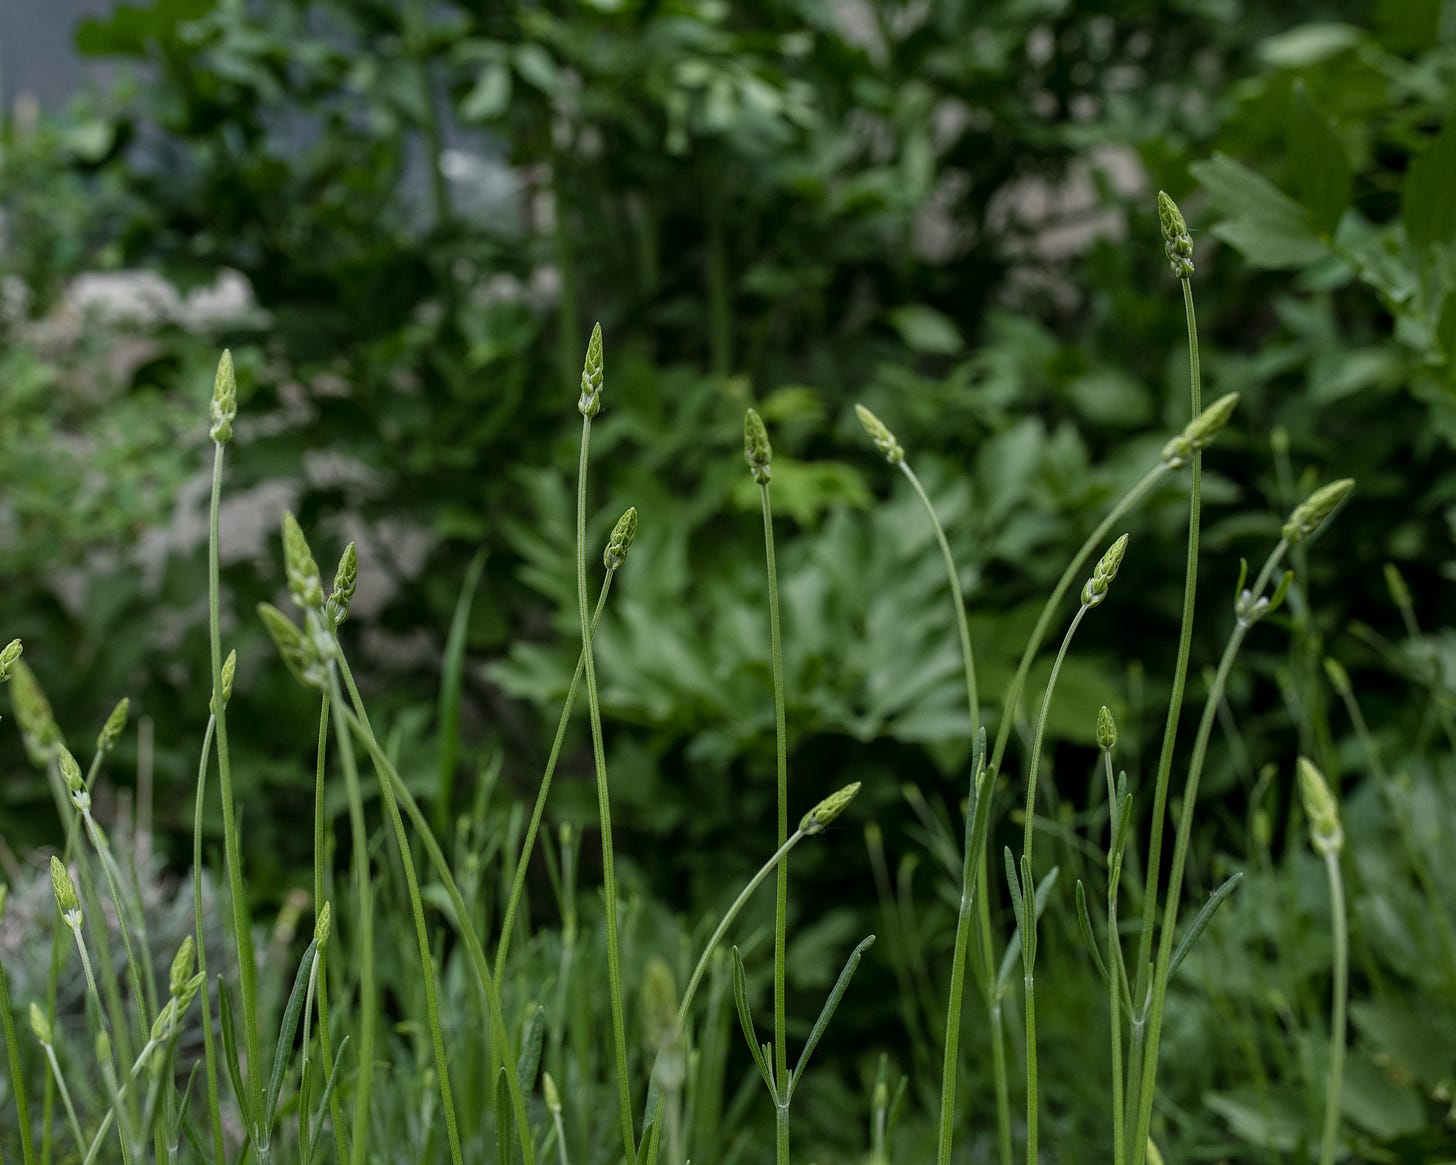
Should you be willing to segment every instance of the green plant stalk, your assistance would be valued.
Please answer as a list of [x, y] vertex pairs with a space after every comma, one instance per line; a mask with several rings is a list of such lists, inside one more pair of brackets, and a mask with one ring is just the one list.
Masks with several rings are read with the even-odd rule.
[[[777, 798], [777, 843], [781, 849], [787, 848], [788, 825], [787, 741], [785, 684], [776, 558], [769, 483], [760, 482], [760, 490], [767, 573], [775, 715]], [[777, 865], [776, 889], [773, 995], [774, 1024], [775, 1084], [780, 1093], [776, 1111], [776, 1157], [779, 1165], [787, 1165], [789, 1158], [788, 1108], [784, 1100], [788, 1077], [786, 1015], [786, 953], [788, 918], [788, 863], [786, 854]]]
[[351, 711], [344, 709], [343, 720], [368, 750], [378, 774], [387, 781], [414, 829], [450, 901], [457, 929], [471, 959], [477, 981], [487, 1006], [493, 1063], [506, 1068], [506, 1084], [525, 1165], [535, 1165], [534, 1144], [519, 1080], [505, 1035], [508, 1030], [488, 962], [470, 917], [469, 911], [448, 863], [429, 827], [428, 821], [391, 760], [383, 751], [369, 729]]
[[[98, 857], [109, 897], [115, 910], [127, 964], [127, 976], [134, 999], [134, 1005], [144, 1033], [158, 1010], [155, 992], [154, 975], [148, 964], [138, 958], [130, 931], [131, 924], [136, 924], [144, 951], [150, 948], [139, 905], [133, 911], [123, 902], [118, 869], [110, 852], [109, 843], [97, 824], [89, 809], [81, 809], [80, 813], [87, 836]], [[124, 1022], [124, 1014], [115, 1014], [114, 1022], [119, 1028]], [[144, 980], [140, 970], [145, 964], [148, 969]]]
[[[1132, 1165], [1144, 1165], [1156, 1083], [1157, 1061], [1177, 915], [1202, 770], [1215, 719], [1232, 667], [1243, 641], [1256, 620], [1237, 620], [1218, 666], [1196, 734], [1176, 836], [1155, 968], [1137, 1091], [1138, 1099], [1137, 1116], [1130, 1148]], [[1250, 594], [1256, 599], [1262, 596], [1274, 571], [1288, 550], [1289, 543], [1282, 538], [1263, 565]]]
[[73, 1136], [81, 1153], [85, 1154], [87, 1147], [69, 1091], [64, 1081], [59, 1064], [52, 1045], [44, 1042], [42, 1046], [67, 1114]]
[[[1039, 1112], [1034, 970], [1036, 942], [1035, 882], [1030, 882], [1021, 888], [1027, 904], [1020, 940], [1022, 951], [1025, 1015], [1026, 1070], [1026, 1160], [1029, 1165], [1036, 1165], [1038, 1144], [1038, 1118]], [[1083, 603], [1075, 614], [1063, 639], [1053, 664], [1038, 717], [1029, 766], [1021, 869], [1024, 881], [1030, 874], [1034, 831], [1035, 797], [1039, 765], [1047, 720], [1058, 676], [1075, 633], [1090, 607]]]
[[1113, 1165], [1123, 1165], [1126, 1160], [1126, 1103], [1121, 1030], [1121, 993], [1119, 989], [1126, 977], [1118, 928], [1117, 911], [1118, 880], [1111, 876], [1111, 862], [1116, 836], [1120, 808], [1117, 803], [1111, 749], [1102, 751], [1109, 796], [1109, 882], [1107, 894], [1107, 911], [1109, 1012], [1111, 1020], [1111, 1068], [1113, 1095], [1112, 1110], [1114, 1145]]
[[[314, 810], [313, 867], [314, 909], [316, 917], [326, 899], [325, 870], [327, 855], [325, 831], [325, 792], [328, 727], [330, 722], [330, 702], [327, 694], [321, 694], [316, 762]], [[328, 1080], [334, 1070], [334, 1056], [328, 1006], [328, 945], [319, 950], [319, 969], [317, 995], [320, 1046], [324, 1079]], [[339, 1163], [350, 1160], [341, 1101], [336, 1087], [329, 1095], [329, 1104]], [[304, 1113], [303, 1120], [311, 1114]]]
[[577, 500], [577, 584], [579, 615], [587, 689], [602, 839], [609, 991], [618, 1087], [619, 1114], [624, 1147], [629, 1161], [635, 1159], [635, 1141], [628, 1074], [617, 919], [616, 885], [609, 794], [600, 710], [587, 599], [585, 558], [586, 482], [592, 418], [584, 415], [580, 448]]
[[1334, 959], [1334, 980], [1332, 989], [1330, 1058], [1327, 1073], [1325, 1107], [1319, 1165], [1334, 1165], [1339, 1122], [1345, 1051], [1348, 983], [1348, 930], [1343, 882], [1338, 850], [1331, 846], [1323, 854], [1331, 900]]
[[8, 979], [2, 962], [0, 962], [0, 1033], [3, 1033], [9, 1065], [12, 1094], [14, 1098], [19, 1127], [23, 1165], [34, 1165], [35, 1155], [30, 1124], [28, 1100], [21, 1066], [19, 1046], [16, 1035]]
[[[453, 1165], [464, 1165], [443, 1032], [439, 1014], [437, 977], [424, 914], [424, 909], [409, 838], [395, 798], [387, 780], [380, 780], [380, 792], [394, 832], [416, 932], [430, 1034], [433, 1046], [438, 1084]], [[359, 722], [373, 735], [350, 668], [336, 641], [335, 663], [345, 682]], [[334, 699], [338, 700], [337, 681], [330, 672]], [[317, 618], [310, 613], [310, 622]]]
[[439, 769], [434, 819], [436, 831], [443, 835], [448, 829], [453, 798], [459, 738], [460, 700], [464, 650], [470, 610], [486, 559], [486, 551], [479, 550], [468, 567], [456, 605], [447, 639], [445, 667], [438, 704]]
[[[1145, 971], [1151, 960], [1167, 798], [1190, 657], [1196, 597], [1201, 519], [1201, 483], [1202, 449], [1195, 449], [1191, 454], [1188, 533], [1184, 593], [1178, 646], [1163, 737], [1156, 772], [1145, 879], [1142, 920], [1137, 953], [1138, 974], [1135, 995], [1140, 996], [1146, 987]], [[1190, 369], [1191, 416], [1197, 417], [1201, 410], [1201, 369], [1196, 321], [1190, 279], [1180, 279], [1184, 298]]]
[[[579, 657], [564, 703], [528, 827], [517, 862], [496, 951], [494, 972], [496, 990], [501, 991], [505, 964], [516, 914], [523, 895], [527, 871], [566, 733], [578, 688], [585, 666], [585, 652]], [[606, 572], [591, 622], [593, 636], [607, 599], [615, 573], [610, 567]]]
[[[221, 695], [221, 670], [223, 661], [220, 627], [219, 521], [224, 445], [215, 441], [209, 520], [208, 571], [209, 581], [209, 631], [211, 655], [213, 705], [215, 709], [217, 758], [224, 831], [224, 856], [228, 876], [244, 1023], [250, 1111], [258, 1114], [263, 1107], [262, 1070], [257, 1003], [256, 962], [242, 869], [242, 859], [233, 790], [226, 714]], [[260, 1165], [268, 1165], [268, 1157], [260, 1151]]]

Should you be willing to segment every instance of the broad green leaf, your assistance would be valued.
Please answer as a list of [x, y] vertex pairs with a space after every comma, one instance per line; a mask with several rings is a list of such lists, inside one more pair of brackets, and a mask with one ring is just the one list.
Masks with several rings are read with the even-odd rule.
[[1420, 251], [1434, 244], [1456, 240], [1456, 199], [1452, 198], [1453, 177], [1456, 173], [1456, 116], [1452, 116], [1422, 154], [1412, 162], [1406, 173], [1402, 194], [1401, 216], [1411, 245]]
[[916, 304], [899, 307], [890, 313], [889, 320], [907, 346], [918, 352], [935, 355], [954, 355], [963, 349], [963, 340], [954, 323], [942, 313], [925, 305]]
[[1252, 1145], [1282, 1153], [1290, 1153], [1309, 1139], [1308, 1115], [1303, 1106], [1277, 1094], [1248, 1089], [1224, 1093], [1205, 1094], [1204, 1103], [1225, 1120], [1234, 1134]]
[[1213, 227], [1213, 234], [1236, 249], [1252, 266], [1273, 269], [1299, 267], [1321, 258], [1328, 252], [1313, 231], [1307, 210], [1266, 179], [1228, 156], [1217, 153], [1212, 160], [1191, 165], [1190, 171], [1229, 217]]
[[1317, 233], [1327, 236], [1333, 231], [1351, 200], [1352, 174], [1343, 143], [1326, 115], [1316, 106], [1303, 81], [1295, 82], [1286, 130], [1291, 173], [1300, 201], [1308, 211], [1311, 224]]

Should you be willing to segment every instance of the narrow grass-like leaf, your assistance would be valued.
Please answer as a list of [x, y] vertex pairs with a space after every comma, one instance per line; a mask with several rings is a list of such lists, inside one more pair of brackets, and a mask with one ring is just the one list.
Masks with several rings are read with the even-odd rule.
[[250, 1110], [250, 1098], [243, 1085], [243, 1079], [239, 1059], [233, 1004], [230, 991], [225, 980], [218, 976], [218, 989], [221, 1033], [225, 1060], [234, 1090], [236, 1102], [242, 1114], [245, 1127], [251, 1130], [255, 1123]]
[[736, 945], [732, 948], [733, 968], [733, 993], [740, 1024], [751, 1053], [763, 1079], [772, 1094], [777, 1098], [777, 1090], [757, 1036], [747, 998], [746, 975], [740, 950]]
[[[1129, 794], [1119, 791], [1120, 805], [1118, 820], [1114, 833], [1110, 852], [1108, 897], [1115, 897], [1119, 883], [1125, 850], [1130, 834], [1131, 814], [1133, 797]], [[1118, 785], [1120, 790], [1126, 786], [1126, 772], [1120, 774]]]
[[21, 1140], [21, 1148], [24, 1165], [32, 1165], [34, 1156], [25, 1084], [21, 1069], [19, 1045], [16, 1036], [7, 976], [0, 962], [0, 1030], [3, 1030], [10, 1070], [11, 1089], [15, 1102]]
[[546, 1016], [545, 1007], [538, 1005], [532, 1014], [525, 1031], [517, 1064], [517, 1074], [522, 1093], [529, 1093], [536, 1079], [541, 1057]]
[[1214, 914], [1223, 902], [1233, 893], [1244, 874], [1240, 871], [1232, 875], [1221, 885], [1217, 888], [1195, 916], [1187, 931], [1175, 948], [1169, 966], [1169, 978], [1173, 975], [1189, 953], [1193, 945], [1209, 924]]
[[1109, 974], [1095, 938], [1087, 906], [1084, 885], [1078, 878], [1075, 888], [1075, 894], [1079, 927], [1084, 942], [1105, 985], [1109, 982]]
[[1016, 922], [1018, 934], [1024, 930], [1025, 918], [1025, 906], [1023, 889], [1015, 860], [1008, 845], [1003, 851], [1005, 873], [1012, 898], [1013, 911]]
[[316, 1107], [316, 1115], [311, 1127], [310, 1146], [316, 1145], [324, 1134], [324, 1124], [329, 1112], [329, 1107], [339, 1080], [343, 1061], [343, 1054], [350, 1037], [345, 1036], [340, 1042], [331, 1071], [322, 1094]]
[[455, 607], [442, 661], [437, 737], [439, 756], [438, 782], [434, 817], [438, 832], [444, 837], [449, 819], [458, 754], [460, 709], [470, 612], [488, 552], [483, 548], [475, 555], [467, 569]]
[[[998, 996], [1004, 995], [1012, 972], [1021, 955], [1019, 923], [1018, 930], [1012, 935], [1002, 959], [997, 975], [995, 993]], [[1039, 919], [1043, 913], [1049, 899], [1050, 892], [1059, 874], [1059, 867], [1053, 867], [1037, 887], [1034, 896], [1035, 915]], [[1009, 871], [1014, 872], [1009, 847], [1006, 852]]]
[[500, 1165], [511, 1165], [510, 1156], [513, 1128], [513, 1116], [509, 1100], [509, 1092], [507, 1083], [508, 1071], [503, 1065], [498, 1071], [495, 1093], [495, 1105], [497, 1117], [497, 1139]]
[[318, 944], [316, 937], [310, 942], [301, 959], [293, 986], [284, 1009], [262, 1116], [261, 1134], [266, 1138], [273, 1124], [275, 1109], [282, 1086], [305, 999], [312, 963]]
[[795, 1087], [805, 1071], [811, 1056], [833, 1016], [865, 952], [875, 941], [876, 936], [869, 935], [859, 943], [849, 956], [812, 1029], [802, 1051], [798, 1062], [789, 1078], [786, 1090], [786, 1097], [791, 1098]]

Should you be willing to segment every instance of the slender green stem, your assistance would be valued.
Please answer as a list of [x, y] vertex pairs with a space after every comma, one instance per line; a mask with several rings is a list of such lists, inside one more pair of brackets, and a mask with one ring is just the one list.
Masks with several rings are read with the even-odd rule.
[[87, 1147], [69, 1091], [64, 1081], [59, 1064], [52, 1045], [45, 1042], [42, 1047], [49, 1064], [69, 1120], [73, 1136], [82, 1154], [86, 1152]]
[[344, 721], [369, 752], [377, 773], [387, 781], [413, 827], [451, 904], [454, 923], [471, 960], [479, 987], [486, 1004], [492, 1050], [492, 1065], [504, 1068], [508, 1095], [512, 1106], [518, 1139], [526, 1165], [535, 1165], [534, 1143], [522, 1092], [508, 1040], [506, 1023], [487, 958], [471, 920], [470, 912], [448, 863], [430, 829], [428, 820], [392, 762], [379, 745], [371, 730], [352, 712], [346, 709], [342, 711]]
[[[566, 733], [580, 681], [584, 673], [585, 657], [584, 651], [579, 657], [563, 706], [531, 817], [517, 862], [496, 951], [494, 972], [496, 989], [500, 991], [516, 913], [523, 895], [527, 871]], [[616, 570], [608, 568], [591, 621], [593, 637], [607, 599]]]
[[[760, 486], [768, 587], [776, 740], [777, 808], [777, 844], [786, 847], [788, 833], [787, 735], [784, 668], [777, 572], [769, 484], [765, 480]], [[789, 1154], [788, 1110], [785, 1102], [788, 1073], [786, 1017], [786, 951], [788, 920], [788, 864], [786, 855], [777, 865], [773, 989], [775, 1082], [780, 1098], [776, 1124], [776, 1154], [779, 1165], [787, 1165]]]
[[1346, 1037], [1346, 1021], [1348, 982], [1348, 933], [1345, 901], [1339, 851], [1336, 847], [1328, 847], [1323, 854], [1331, 899], [1334, 952], [1334, 979], [1332, 991], [1330, 1060], [1327, 1071], [1326, 1096], [1319, 1165], [1333, 1165], [1339, 1124]]
[[1032, 662], [1042, 643], [1058, 605], [1092, 553], [1103, 544], [1108, 533], [1122, 516], [1141, 501], [1171, 467], [1161, 461], [1146, 473], [1113, 508], [1086, 539], [1066, 568], [1044, 606], [1025, 648], [1009, 688], [988, 767], [994, 772], [998, 772], [1012, 728], [1016, 709]]
[[971, 725], [971, 740], [975, 741], [980, 729], [980, 719], [975, 666], [964, 600], [957, 567], [945, 533], [934, 508], [918, 477], [906, 460], [901, 460], [898, 465], [918, 496], [929, 518], [943, 558], [952, 595], [963, 663]]
[[[316, 918], [326, 900], [325, 865], [331, 855], [326, 839], [325, 787], [328, 732], [330, 720], [330, 702], [327, 694], [321, 694], [316, 761], [314, 811], [314, 867], [313, 871], [314, 911]], [[328, 945], [318, 952], [318, 972], [317, 1003], [319, 1018], [319, 1034], [323, 1073], [326, 1081], [334, 1071], [334, 1056], [328, 1004]], [[350, 1159], [341, 1100], [337, 1088], [330, 1093], [329, 1104], [338, 1158], [341, 1163]], [[311, 1119], [312, 1113], [302, 1113], [301, 1120]]]
[[[395, 797], [387, 780], [380, 780], [380, 791], [395, 837], [416, 932], [430, 1034], [434, 1050], [436, 1071], [453, 1165], [464, 1165], [443, 1032], [439, 1012], [437, 976], [424, 914], [424, 907], [409, 838]], [[359, 721], [372, 733], [353, 676], [341, 651], [336, 651], [335, 661], [347, 687]], [[338, 700], [337, 681], [330, 672], [334, 698]], [[310, 613], [311, 622], [317, 617]]]
[[221, 1106], [216, 1057], [212, 1028], [211, 985], [207, 968], [202, 879], [202, 830], [207, 776], [216, 721], [215, 716], [210, 716], [205, 731], [198, 773], [194, 813], [193, 862], [193, 896], [197, 967], [203, 977], [200, 995], [209, 1122], [215, 1161], [225, 1161], [221, 1121]]
[[621, 1132], [628, 1160], [635, 1159], [635, 1140], [627, 1062], [618, 932], [615, 870], [609, 792], [586, 587], [585, 546], [586, 505], [586, 481], [592, 418], [584, 415], [579, 460], [577, 502], [577, 586], [582, 652], [585, 669], [602, 842], [609, 994], [615, 1052]]
[[[1136, 1123], [1130, 1148], [1133, 1165], [1143, 1165], [1151, 1123], [1159, 1047], [1176, 923], [1200, 780], [1214, 723], [1232, 667], [1243, 641], [1256, 620], [1239, 618], [1227, 643], [1205, 703], [1190, 760], [1186, 787], [1179, 817], [1152, 986], [1145, 1041], [1138, 1078], [1138, 1102]], [[1289, 545], [1282, 538], [1266, 561], [1250, 593], [1254, 601], [1260, 598]]]
[[1104, 749], [1102, 753], [1108, 790], [1109, 818], [1109, 882], [1107, 894], [1107, 924], [1109, 1011], [1111, 1022], [1111, 1068], [1113, 1095], [1112, 1108], [1114, 1148], [1113, 1165], [1124, 1165], [1126, 1158], [1125, 1099], [1125, 1082], [1122, 1053], [1120, 977], [1122, 973], [1122, 948], [1118, 929], [1117, 912], [1118, 881], [1112, 872], [1116, 858], [1114, 850], [1120, 810], [1117, 802], [1111, 749]]
[[[1167, 798], [1189, 663], [1196, 597], [1201, 519], [1201, 478], [1202, 450], [1194, 450], [1191, 456], [1188, 533], [1184, 593], [1179, 640], [1163, 737], [1156, 772], [1144, 890], [1142, 921], [1137, 952], [1138, 985], [1145, 988], [1144, 969], [1150, 964], [1156, 912]], [[1191, 416], [1196, 417], [1201, 410], [1201, 374], [1197, 331], [1190, 279], [1181, 279], [1184, 300], [1189, 354]]]
[[[243, 876], [228, 743], [226, 710], [223, 706], [221, 671], [223, 662], [220, 628], [219, 520], [224, 444], [217, 442], [215, 448], [209, 516], [208, 572], [209, 576], [209, 629], [211, 656], [213, 705], [215, 709], [216, 741], [224, 835], [224, 855], [228, 878], [242, 1004], [250, 1110], [256, 1118], [263, 1108], [263, 1073], [257, 1007], [257, 973], [249, 910]], [[260, 1150], [260, 1160], [266, 1165], [266, 1159]]]
[[20, 1053], [14, 1022], [8, 979], [2, 962], [0, 962], [0, 1031], [3, 1035], [9, 1063], [11, 1090], [14, 1099], [19, 1128], [23, 1165], [34, 1165], [35, 1158], [30, 1121], [27, 1093], [21, 1068]]
[[[1001, 999], [999, 994], [988, 1010], [991, 1029], [993, 1064], [998, 1123], [998, 1144], [1000, 1159], [1006, 1165], [1010, 1165], [1013, 1155], [1011, 1135], [1011, 1115], [1009, 1080], [1009, 1073], [1007, 1064]], [[983, 887], [985, 858], [983, 851]], [[986, 895], [982, 893], [982, 902], [986, 903]], [[985, 929], [989, 932], [989, 920]]]

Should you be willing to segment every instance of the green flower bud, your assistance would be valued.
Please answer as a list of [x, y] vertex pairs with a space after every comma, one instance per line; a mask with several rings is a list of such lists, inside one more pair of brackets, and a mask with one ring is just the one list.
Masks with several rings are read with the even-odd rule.
[[113, 748], [125, 729], [129, 715], [129, 698], [122, 697], [106, 720], [97, 738], [97, 751], [101, 753], [109, 752]]
[[1081, 597], [1082, 606], [1089, 608], [1096, 607], [1103, 602], [1111, 583], [1116, 577], [1128, 543], [1128, 534], [1123, 534], [1107, 550], [1097, 564], [1092, 575], [1084, 586]]
[[1353, 480], [1346, 478], [1330, 483], [1317, 490], [1295, 508], [1282, 530], [1283, 538], [1292, 545], [1302, 541], [1314, 533], [1349, 493], [1355, 484]]
[[59, 745], [58, 750], [58, 767], [67, 787], [73, 798], [77, 795], [86, 792], [86, 784], [78, 762], [64, 745]]
[[52, 1030], [49, 1021], [36, 1002], [32, 1000], [29, 1010], [30, 1027], [39, 1042], [46, 1047], [50, 1047], [52, 1043]]
[[172, 997], [176, 998], [181, 994], [192, 974], [195, 953], [193, 936], [189, 934], [184, 939], [171, 964], [169, 972], [169, 990]]
[[1176, 468], [1186, 463], [1193, 453], [1210, 445], [1225, 426], [1239, 403], [1239, 393], [1229, 393], [1219, 398], [1192, 419], [1180, 435], [1170, 440], [1162, 450], [1161, 459], [1166, 466]]
[[578, 407], [582, 415], [587, 418], [594, 418], [600, 410], [600, 396], [604, 383], [604, 368], [602, 335], [600, 324], [596, 323], [593, 328], [590, 338], [581, 379], [581, 393]]
[[560, 1115], [562, 1107], [559, 1092], [554, 1079], [549, 1072], [542, 1072], [542, 1085], [544, 1098], [547, 1109], [554, 1116]]
[[97, 1031], [94, 1043], [96, 1062], [102, 1065], [110, 1065], [112, 1058], [112, 1044], [108, 1033], [104, 1028]]
[[32, 758], [42, 764], [50, 759], [60, 738], [50, 705], [33, 673], [23, 660], [17, 659], [12, 664], [11, 673], [13, 681], [12, 700], [15, 715], [25, 739], [26, 747]]
[[617, 521], [604, 551], [603, 560], [605, 568], [609, 571], [615, 571], [621, 568], [637, 533], [638, 517], [635, 507], [629, 507]]
[[902, 447], [889, 429], [876, 415], [863, 405], [855, 404], [855, 412], [862, 426], [876, 447], [890, 464], [897, 465], [904, 461], [904, 452]]
[[320, 948], [326, 947], [331, 931], [331, 903], [326, 900], [316, 919], [314, 937]]
[[68, 926], [74, 929], [80, 926], [82, 919], [81, 909], [75, 884], [65, 866], [57, 856], [51, 855], [50, 869], [54, 895], [59, 909]]
[[173, 1026], [177, 1008], [177, 999], [170, 999], [162, 1006], [153, 1022], [149, 1034], [149, 1042], [153, 1044], [159, 1044], [166, 1038]]
[[1299, 757], [1297, 764], [1297, 774], [1301, 798], [1311, 829], [1312, 845], [1322, 854], [1339, 853], [1343, 847], [1343, 833], [1336, 801], [1323, 775], [1317, 767], [1305, 757]]
[[210, 700], [210, 708], [215, 715], [226, 708], [231, 696], [234, 684], [237, 664], [236, 650], [231, 650], [220, 670], [220, 708], [216, 699]]
[[644, 968], [642, 986], [642, 1011], [645, 1041], [649, 1051], [655, 1052], [676, 1032], [678, 999], [674, 975], [668, 963], [659, 956], [652, 956]]
[[767, 484], [772, 478], [771, 468], [772, 450], [765, 425], [757, 412], [753, 408], [746, 410], [744, 428], [745, 458], [755, 481], [761, 485]]
[[10, 677], [12, 669], [21, 656], [23, 651], [22, 641], [17, 638], [10, 641], [0, 652], [0, 683], [7, 681]]
[[230, 351], [225, 349], [222, 354], [216, 371], [214, 387], [210, 408], [211, 425], [210, 432], [211, 439], [218, 445], [226, 444], [232, 438], [232, 423], [237, 414], [236, 381], [233, 361]]
[[1115, 747], [1117, 740], [1117, 731], [1114, 718], [1109, 708], [1104, 705], [1098, 710], [1096, 725], [1096, 741], [1100, 750], [1109, 752]]
[[306, 686], [322, 691], [326, 683], [326, 673], [314, 645], [293, 622], [271, 604], [260, 603], [257, 609], [285, 664], [298, 680]]
[[1182, 281], [1188, 279], [1195, 270], [1192, 260], [1193, 246], [1186, 222], [1173, 199], [1164, 192], [1159, 191], [1157, 198], [1160, 226], [1165, 243], [1165, 251], [1174, 276]]
[[296, 605], [303, 610], [317, 610], [323, 607], [324, 597], [319, 569], [300, 526], [291, 512], [286, 512], [283, 519], [283, 540], [285, 567], [289, 591]]
[[1384, 574], [1387, 588], [1395, 605], [1402, 610], [1413, 610], [1413, 603], [1411, 593], [1402, 575], [1395, 564], [1387, 562], [1384, 567]]
[[1333, 658], [1327, 656], [1323, 661], [1323, 666], [1327, 677], [1332, 687], [1338, 695], [1344, 696], [1352, 693], [1352, 686], [1347, 671], [1341, 663]]
[[350, 542], [345, 548], [337, 568], [332, 590], [326, 602], [326, 617], [330, 625], [336, 627], [340, 625], [347, 619], [351, 603], [356, 591], [358, 571], [358, 560], [355, 542]]
[[822, 800], [800, 819], [798, 829], [807, 836], [812, 836], [822, 833], [842, 813], [857, 794], [861, 786], [860, 782], [855, 782], [838, 790]]

